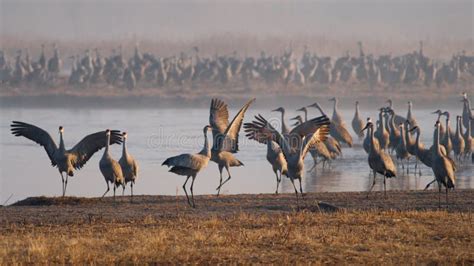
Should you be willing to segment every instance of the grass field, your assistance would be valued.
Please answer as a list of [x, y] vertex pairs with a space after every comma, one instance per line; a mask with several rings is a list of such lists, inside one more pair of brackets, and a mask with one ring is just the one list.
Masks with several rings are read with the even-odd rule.
[[[436, 191], [420, 192], [390, 192], [386, 200], [381, 193], [375, 193], [367, 200], [364, 193], [311, 193], [307, 195], [297, 212], [293, 194], [269, 195], [200, 196], [196, 197], [197, 209], [191, 209], [186, 205], [183, 197], [161, 196], [138, 196], [131, 202], [129, 197], [119, 197], [115, 202], [110, 198], [105, 199], [67, 198], [31, 198], [11, 206], [0, 208], [0, 264], [31, 263], [125, 263], [129, 264], [154, 263], [265, 263], [283, 264], [307, 262], [373, 264], [387, 263], [392, 264], [436, 263], [447, 264], [474, 264], [474, 234], [472, 209], [474, 205], [474, 190], [460, 190], [450, 194], [450, 205], [439, 208]], [[319, 200], [332, 204], [318, 207]]]

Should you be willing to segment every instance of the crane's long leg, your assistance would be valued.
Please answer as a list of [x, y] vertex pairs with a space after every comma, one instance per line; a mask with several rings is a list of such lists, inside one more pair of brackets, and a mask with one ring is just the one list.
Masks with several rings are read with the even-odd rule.
[[446, 187], [445, 185], [446, 189], [446, 208], [450, 207], [449, 206], [448, 201], [448, 182], [447, 177], [445, 177], [445, 181]]
[[125, 184], [123, 187], [122, 196], [124, 196]]
[[217, 196], [219, 196], [220, 192], [220, 188], [222, 185], [222, 173], [223, 167], [222, 165], [218, 165], [220, 175], [220, 179], [219, 186], [215, 189], [218, 190]]
[[195, 205], [193, 193], [193, 187], [195, 179], [196, 176], [192, 176], [192, 180], [190, 189], [191, 193], [192, 203], [192, 207], [195, 208]]
[[131, 201], [133, 198], [133, 189], [134, 181], [132, 181], [131, 184]]
[[439, 200], [439, 206], [437, 207], [441, 208], [441, 199], [440, 201], [441, 195], [441, 184], [442, 183], [438, 182], [439, 193], [438, 194], [439, 198], [438, 196]]
[[223, 182], [222, 182], [218, 188], [218, 190], [220, 190], [222, 186], [226, 183], [231, 179], [231, 175], [229, 170], [229, 166], [227, 165], [225, 165], [226, 170], [228, 174], [228, 178]]
[[109, 183], [106, 179], [106, 182], [107, 188], [105, 192], [102, 196], [102, 198], [108, 193], [110, 189], [109, 184]]
[[302, 186], [302, 181], [300, 176], [299, 179], [298, 177], [300, 188], [300, 192], [303, 199], [304, 197]]
[[435, 178], [434, 180], [427, 184], [425, 188], [423, 189], [426, 190], [430, 187], [430, 185], [437, 181]]
[[298, 195], [298, 191], [294, 183], [294, 179], [292, 178], [290, 178], [292, 184], [294, 188], [296, 197], [297, 204], [298, 210], [299, 208], [299, 202]]
[[191, 176], [187, 176], [185, 183], [183, 185], [183, 189], [187, 198], [188, 203], [191, 207], [192, 205], [190, 202], [189, 197], [187, 192], [186, 187], [185, 187], [190, 177]]
[[66, 177], [64, 187], [63, 197], [64, 197], [66, 192], [68, 181], [68, 173], [66, 173]]
[[387, 197], [386, 190], [386, 177], [384, 173], [384, 178], [383, 182], [384, 188], [384, 197], [386, 198]]
[[406, 159], [407, 163], [407, 174], [409, 174], [409, 162], [410, 162], [409, 158]]
[[374, 169], [373, 171], [373, 182], [367, 194], [366, 198], [368, 198], [370, 193], [375, 185], [376, 181], [376, 173]]
[[280, 182], [278, 174], [278, 170], [276, 171], [275, 172], [277, 184], [275, 194], [278, 194], [279, 182]]
[[62, 197], [66, 196], [65, 195], [64, 183], [64, 179], [63, 172], [60, 172], [61, 177], [62, 181]]

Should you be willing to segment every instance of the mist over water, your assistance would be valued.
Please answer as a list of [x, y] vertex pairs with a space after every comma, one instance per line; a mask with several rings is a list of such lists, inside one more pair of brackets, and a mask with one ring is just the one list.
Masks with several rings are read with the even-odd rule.
[[365, 38], [383, 40], [412, 40], [445, 38], [450, 39], [469, 39], [473, 37], [473, 1], [396, 1], [392, 0], [376, 1], [355, 1], [347, 0], [325, 1], [175, 1], [122, 0], [118, 1], [101, 0], [99, 1], [55, 0], [35, 1], [31, 0], [1, 0], [0, 5], [0, 35], [16, 35], [26, 39], [32, 37], [45, 37], [54, 39], [101, 40], [114, 38], [163, 39], [175, 39], [186, 40], [200, 38], [207, 35], [226, 33], [249, 34], [259, 37], [272, 35], [287, 36], [296, 34], [325, 36], [331, 38]]

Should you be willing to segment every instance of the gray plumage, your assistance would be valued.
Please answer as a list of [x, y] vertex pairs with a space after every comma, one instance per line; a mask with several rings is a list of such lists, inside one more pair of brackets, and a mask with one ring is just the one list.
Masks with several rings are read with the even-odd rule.
[[354, 116], [352, 120], [352, 127], [356, 135], [361, 139], [365, 136], [364, 135], [362, 131], [362, 129], [364, 126], [364, 124], [361, 118], [360, 119], [359, 108], [359, 103], [357, 100], [355, 103], [355, 111]]
[[[407, 164], [407, 174], [409, 169], [408, 164], [410, 156], [410, 154], [408, 151], [406, 139], [405, 137], [401, 137], [397, 146], [395, 150], [396, 152], [396, 157], [398, 162], [399, 159], [402, 165], [402, 169], [404, 169], [405, 168], [404, 163], [403, 161], [406, 160]], [[403, 136], [406, 134], [404, 125], [402, 124], [399, 125], [400, 134]]]
[[121, 165], [123, 175], [125, 180], [125, 184], [124, 189], [122, 194], [124, 193], [125, 187], [127, 183], [130, 183], [131, 191], [131, 196], [133, 199], [133, 187], [137, 178], [139, 168], [137, 163], [133, 156], [128, 153], [126, 141], [128, 136], [126, 132], [122, 132], [123, 139], [123, 143], [122, 156], [119, 161], [120, 167]]
[[462, 135], [462, 125], [461, 116], [457, 116], [456, 119], [456, 129], [455, 134], [452, 141], [454, 154], [456, 159], [459, 161], [461, 160], [463, 155], [464, 155], [465, 145], [465, 141]]
[[107, 189], [102, 196], [103, 198], [107, 194], [110, 189], [109, 184], [111, 182], [113, 186], [114, 196], [115, 200], [116, 188], [120, 185], [125, 186], [125, 181], [120, 164], [110, 156], [109, 151], [109, 146], [111, 134], [110, 130], [106, 130], [105, 134], [107, 138], [105, 142], [106, 146], [102, 157], [99, 163], [99, 168], [101, 172], [105, 179], [107, 185]]
[[260, 114], [250, 123], [245, 123], [244, 126], [247, 138], [263, 143], [267, 140], [275, 140], [282, 150], [288, 165], [288, 176], [292, 183], [295, 190], [296, 198], [298, 201], [298, 191], [294, 183], [295, 178], [300, 181], [300, 193], [303, 193], [301, 181], [304, 171], [304, 158], [312, 145], [316, 142], [324, 141], [329, 133], [329, 128], [330, 120], [325, 116], [323, 116], [312, 119], [292, 129], [287, 137], [285, 137], [279, 132], [264, 118]]
[[397, 175], [395, 166], [390, 156], [381, 149], [377, 148], [375, 140], [374, 133], [373, 124], [369, 121], [363, 130], [369, 130], [370, 138], [371, 142], [370, 143], [370, 148], [368, 156], [368, 162], [370, 167], [373, 171], [373, 182], [368, 192], [367, 197], [375, 185], [376, 181], [376, 173], [382, 174], [384, 178], [384, 193], [386, 196], [386, 178], [391, 178]]
[[385, 127], [384, 118], [383, 116], [384, 108], [381, 108], [379, 112], [379, 123], [375, 132], [374, 135], [378, 140], [381, 149], [382, 149], [386, 151], [388, 147], [390, 142], [389, 138], [389, 134]]
[[[43, 146], [53, 166], [57, 167], [60, 173], [62, 180], [62, 195], [64, 196], [66, 192], [68, 177], [74, 175], [74, 170], [78, 170], [82, 168], [93, 155], [97, 151], [105, 147], [107, 138], [104, 131], [94, 133], [85, 137], [72, 148], [68, 150], [66, 150], [63, 138], [63, 134], [64, 130], [62, 126], [59, 127], [60, 140], [59, 147], [56, 144], [49, 133], [42, 129], [34, 125], [18, 121], [13, 121], [11, 125], [11, 133], [16, 136], [22, 136], [31, 140]], [[111, 133], [110, 144], [120, 144], [122, 140], [119, 130], [112, 130]], [[66, 178], [64, 178], [63, 173], [66, 173]]]
[[[239, 111], [231, 122], [228, 121], [229, 116], [227, 104], [220, 100], [215, 98], [211, 100], [209, 122], [212, 128], [213, 136], [213, 145], [211, 151], [211, 161], [217, 163], [220, 174], [220, 179], [219, 186], [215, 189], [218, 191], [217, 195], [219, 195], [222, 186], [230, 180], [231, 176], [229, 168], [237, 166], [243, 166], [243, 163], [234, 157], [233, 153], [237, 153], [238, 149], [238, 143], [239, 133], [245, 113], [250, 106], [256, 99], [249, 100]], [[227, 179], [223, 182], [222, 173], [223, 168], [225, 168], [228, 175]]]
[[[206, 125], [203, 130], [204, 138], [204, 145], [202, 149], [199, 153], [195, 154], [183, 154], [176, 156], [168, 158], [161, 164], [172, 168], [168, 171], [174, 173], [178, 175], [182, 175], [187, 177], [185, 182], [183, 185], [183, 189], [187, 198], [188, 204], [194, 208], [195, 204], [193, 194], [193, 187], [195, 179], [198, 173], [207, 166], [209, 161], [211, 157], [211, 150], [208, 139], [207, 134], [208, 131], [212, 126]], [[190, 177], [192, 178], [192, 182], [190, 187], [191, 195], [191, 200], [190, 200], [186, 189], [186, 185]]]
[[[330, 127], [330, 135], [335, 138], [338, 142], [342, 143], [346, 143], [349, 147], [352, 147], [352, 137], [345, 127], [345, 124], [339, 124], [333, 123], [331, 120]], [[318, 103], [317, 102], [313, 104], [308, 106], [309, 107], [313, 107], [319, 110], [320, 112], [323, 116], [327, 116], [326, 114]], [[332, 116], [341, 121], [342, 121], [342, 118], [337, 114]]]

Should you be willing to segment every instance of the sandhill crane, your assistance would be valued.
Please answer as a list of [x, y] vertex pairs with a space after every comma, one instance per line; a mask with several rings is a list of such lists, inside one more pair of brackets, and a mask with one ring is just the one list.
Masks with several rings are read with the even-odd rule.
[[462, 117], [457, 115], [456, 120], [456, 131], [452, 141], [454, 154], [456, 159], [460, 162], [463, 155], [464, 155], [465, 145], [465, 141], [463, 136], [462, 135]]
[[344, 123], [342, 117], [339, 113], [337, 109], [337, 107], [338, 101], [336, 97], [333, 97], [328, 100], [334, 102], [333, 107], [333, 114], [331, 120], [334, 123], [338, 124], [342, 124]]
[[406, 160], [407, 162], [407, 175], [409, 170], [409, 164], [408, 166], [410, 155], [407, 148], [406, 138], [404, 137], [403, 137], [405, 134], [405, 129], [403, 124], [400, 124], [399, 127], [400, 133], [402, 136], [400, 139], [398, 144], [395, 150], [396, 152], [396, 157], [398, 162], [399, 159], [402, 165], [402, 167], [403, 171], [405, 167], [404, 166], [403, 160]]
[[386, 178], [396, 177], [396, 169], [394, 164], [390, 156], [382, 150], [377, 148], [374, 135], [374, 127], [372, 122], [368, 122], [366, 126], [362, 130], [369, 130], [370, 140], [370, 149], [368, 159], [369, 166], [373, 170], [373, 174], [374, 178], [373, 183], [368, 192], [367, 197], [375, 185], [376, 179], [376, 173], [382, 174], [384, 178], [384, 194], [386, 197]]
[[[215, 189], [219, 192], [217, 194], [218, 196], [223, 185], [231, 179], [231, 175], [229, 169], [230, 167], [243, 166], [243, 163], [235, 158], [233, 154], [238, 151], [238, 141], [239, 133], [245, 113], [249, 107], [255, 100], [255, 98], [248, 101], [239, 111], [231, 122], [229, 124], [229, 114], [227, 104], [220, 100], [215, 98], [211, 100], [209, 122], [212, 128], [213, 138], [213, 145], [211, 151], [211, 161], [217, 163], [220, 174], [220, 181], [219, 186]], [[227, 179], [223, 182], [222, 175], [222, 171], [224, 167], [228, 175]]]
[[392, 152], [393, 152], [398, 144], [401, 137], [399, 129], [395, 124], [395, 114], [393, 110], [389, 108], [387, 108], [387, 111], [389, 115], [388, 123], [387, 123], [389, 126], [389, 148], [391, 148]]
[[282, 151], [278, 144], [273, 141], [268, 141], [267, 139], [267, 153], [266, 157], [268, 162], [272, 165], [272, 169], [275, 174], [277, 182], [277, 184], [275, 194], [278, 194], [279, 182], [280, 184], [282, 175], [287, 175], [287, 163]]
[[131, 196], [133, 199], [133, 187], [137, 177], [139, 167], [135, 159], [128, 153], [127, 148], [126, 141], [128, 136], [126, 132], [123, 132], [122, 135], [123, 139], [123, 143], [122, 156], [119, 161], [120, 167], [121, 165], [123, 175], [125, 180], [125, 184], [124, 189], [122, 195], [124, 192], [126, 184], [130, 182], [131, 190]]
[[445, 185], [446, 191], [446, 203], [448, 203], [448, 188], [455, 188], [455, 166], [453, 161], [448, 158], [445, 154], [443, 154], [440, 148], [440, 132], [439, 128], [441, 123], [438, 120], [435, 125], [437, 130], [435, 130], [436, 134], [436, 138], [434, 142], [435, 143], [434, 150], [432, 153], [433, 159], [432, 169], [435, 176], [435, 180], [428, 184], [425, 189], [428, 188], [431, 183], [437, 182], [439, 190], [439, 208], [441, 205], [440, 195], [441, 193], [441, 184]]
[[[440, 140], [444, 138], [445, 133], [445, 129], [443, 125], [440, 122], [439, 130], [440, 136]], [[440, 121], [440, 119], [443, 114], [443, 112], [439, 109], [431, 113], [433, 114], [437, 114], [438, 116], [437, 120], [435, 121]], [[437, 136], [433, 136], [434, 139]]]
[[389, 134], [386, 129], [383, 116], [384, 108], [381, 108], [379, 112], [379, 125], [378, 123], [377, 129], [374, 133], [374, 136], [378, 139], [380, 146], [381, 149], [386, 150], [387, 150], [389, 143]]
[[[178, 175], [186, 176], [186, 180], [183, 185], [183, 189], [185, 193], [188, 203], [191, 207], [195, 208], [193, 193], [193, 187], [195, 179], [198, 173], [207, 166], [209, 161], [211, 157], [211, 150], [207, 135], [207, 132], [212, 128], [210, 125], [206, 125], [203, 129], [204, 139], [204, 144], [202, 149], [199, 153], [195, 154], [183, 154], [176, 156], [168, 158], [161, 164], [172, 168], [168, 171], [174, 173]], [[191, 202], [186, 189], [186, 185], [190, 177], [192, 178], [190, 189], [191, 193]]]
[[357, 100], [355, 103], [355, 113], [352, 122], [352, 127], [354, 131], [359, 138], [360, 139], [362, 139], [364, 136], [363, 132], [361, 132], [361, 131], [364, 126], [364, 124], [359, 114], [359, 103]]
[[[326, 140], [323, 142], [330, 154], [330, 159], [334, 159], [342, 154], [342, 151], [340, 143], [337, 140], [330, 136], [327, 136]], [[307, 114], [308, 112], [306, 107], [302, 107], [302, 108], [295, 110], [304, 112], [304, 117], [305, 117], [304, 121], [308, 120]], [[312, 153], [313, 149], [310, 149], [310, 153]], [[324, 150], [324, 147], [321, 147], [322, 150]], [[326, 154], [324, 151], [321, 153]], [[323, 163], [323, 168], [324, 166], [324, 161]]]
[[474, 117], [473, 113], [472, 113], [470, 101], [466, 92], [464, 92], [460, 95], [462, 95], [463, 99], [460, 101], [463, 102], [462, 121], [464, 127], [467, 128], [468, 126], [469, 121], [471, 117]]
[[[395, 124], [399, 125], [401, 123], [405, 123], [403, 122], [407, 119], [399, 115], [395, 114]], [[386, 101], [389, 105], [388, 107], [392, 110], [394, 110], [393, 105], [393, 103], [391, 99], [389, 99]]]
[[465, 158], [467, 158], [473, 153], [474, 149], [474, 141], [472, 137], [472, 131], [471, 133], [472, 126], [471, 128], [472, 121], [472, 117], [468, 122], [468, 127], [467, 125], [466, 131], [464, 135], [465, 148], [464, 152]]
[[[411, 101], [408, 101], [408, 108], [407, 115], [407, 119], [409, 122], [410, 129], [411, 128], [417, 126], [417, 122], [412, 112], [412, 105], [413, 105]], [[409, 130], [409, 128], [406, 128], [406, 130]]]
[[282, 150], [288, 165], [288, 175], [294, 187], [297, 201], [298, 203], [298, 191], [294, 183], [295, 178], [300, 181], [300, 193], [303, 194], [302, 183], [302, 178], [304, 171], [304, 159], [310, 147], [317, 142], [324, 141], [329, 132], [329, 128], [330, 120], [325, 116], [321, 116], [307, 121], [291, 130], [288, 137], [285, 137], [276, 130], [265, 118], [259, 115], [250, 123], [245, 123], [244, 126], [245, 131], [248, 138], [259, 142], [263, 142], [274, 138]]
[[446, 124], [444, 137], [440, 140], [440, 143], [445, 147], [447, 155], [449, 156], [453, 148], [452, 143], [452, 131], [450, 125], [450, 113], [447, 111], [446, 111], [442, 114], [446, 116]]
[[125, 180], [123, 174], [122, 169], [119, 163], [110, 156], [109, 151], [109, 146], [111, 136], [111, 132], [108, 128], [105, 132], [106, 140], [104, 143], [105, 145], [105, 149], [102, 157], [99, 163], [99, 167], [101, 172], [105, 179], [107, 185], [107, 189], [102, 196], [102, 199], [110, 189], [109, 182], [113, 184], [114, 197], [113, 195], [115, 201], [115, 196], [116, 188], [120, 185], [125, 186]]
[[[22, 136], [31, 140], [43, 146], [51, 162], [52, 166], [56, 166], [60, 173], [62, 181], [62, 196], [65, 196], [68, 180], [68, 176], [74, 176], [74, 170], [80, 170], [92, 156], [96, 152], [106, 146], [106, 136], [105, 131], [97, 132], [89, 135], [84, 138], [71, 149], [66, 150], [63, 138], [64, 129], [61, 125], [59, 128], [60, 139], [59, 148], [56, 144], [48, 132], [34, 125], [18, 121], [13, 121], [11, 125], [11, 133], [16, 136]], [[110, 144], [120, 144], [122, 140], [119, 130], [112, 130], [111, 135]], [[65, 179], [63, 173], [67, 174]]]
[[416, 164], [415, 165], [415, 175], [416, 173], [417, 167], [419, 171], [419, 175], [421, 176], [421, 167], [418, 166], [418, 160], [419, 160], [428, 167], [430, 167], [431, 169], [432, 163], [432, 154], [430, 150], [429, 149], [425, 149], [423, 144], [420, 141], [420, 128], [417, 126], [410, 128], [410, 132], [415, 132], [416, 134], [415, 149], [417, 160]]
[[[330, 125], [330, 132], [331, 136], [335, 138], [338, 142], [342, 142], [347, 144], [350, 147], [352, 147], [352, 138], [350, 134], [346, 128], [344, 124], [336, 124], [331, 122]], [[313, 107], [319, 110], [322, 115], [326, 116], [325, 112], [323, 110], [320, 105], [316, 102], [313, 104], [306, 107]]]
[[288, 135], [290, 131], [286, 125], [285, 118], [285, 109], [283, 107], [279, 107], [279, 108], [272, 110], [272, 112], [280, 112], [281, 114], [281, 131], [283, 135]]
[[[365, 151], [368, 154], [370, 152], [371, 138], [370, 132], [368, 129], [367, 132], [363, 142], [363, 147]], [[378, 141], [379, 140], [375, 138], [373, 141], [374, 141], [376, 149], [380, 149], [380, 145]], [[365, 124], [372, 123], [372, 121], [370, 117], [367, 118], [367, 123]], [[362, 129], [361, 130], [363, 133]]]

